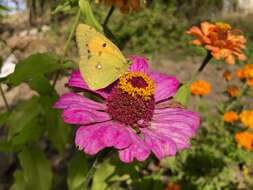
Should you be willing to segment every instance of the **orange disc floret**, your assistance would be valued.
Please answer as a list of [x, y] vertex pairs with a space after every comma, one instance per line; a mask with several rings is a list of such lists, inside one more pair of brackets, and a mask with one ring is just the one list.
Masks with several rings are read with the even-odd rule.
[[235, 138], [236, 142], [241, 146], [250, 151], [252, 151], [253, 149], [253, 134], [249, 132], [245, 131], [244, 132], [240, 132], [236, 133]]
[[238, 30], [232, 28], [229, 24], [221, 22], [216, 23], [202, 22], [199, 27], [195, 26], [191, 27], [187, 32], [187, 34], [191, 35], [198, 38], [190, 42], [193, 44], [198, 45], [202, 45], [211, 53], [214, 58], [218, 60], [223, 59], [225, 59], [226, 63], [230, 64], [234, 64], [235, 62], [235, 57], [242, 61], [246, 61], [246, 57], [242, 51], [245, 47], [246, 41], [245, 37], [238, 32]]
[[203, 80], [200, 80], [193, 82], [190, 87], [190, 90], [191, 94], [201, 96], [205, 95], [210, 93], [211, 89], [211, 85], [207, 82]]
[[231, 85], [227, 87], [227, 94], [231, 97], [235, 97], [239, 95], [240, 93], [240, 91], [238, 87], [234, 85]]
[[228, 112], [227, 112], [223, 115], [223, 119], [225, 122], [232, 123], [238, 120], [238, 116], [236, 112], [232, 111]]
[[141, 4], [140, 0], [96, 0], [96, 2], [97, 4], [104, 3], [110, 6], [113, 6], [119, 9], [123, 12], [126, 13], [130, 11], [131, 10], [136, 11], [140, 10]]
[[239, 117], [240, 119], [240, 120], [245, 127], [253, 128], [253, 110], [246, 110], [242, 111], [242, 112]]
[[169, 183], [168, 183], [165, 190], [181, 190], [181, 188], [178, 184], [171, 182]]
[[230, 71], [226, 70], [223, 74], [223, 78], [227, 81], [233, 80], [232, 79], [232, 73]]

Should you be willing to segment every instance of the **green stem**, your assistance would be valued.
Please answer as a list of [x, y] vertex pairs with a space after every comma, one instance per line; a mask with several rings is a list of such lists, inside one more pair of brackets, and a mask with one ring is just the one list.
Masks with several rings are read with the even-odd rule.
[[115, 8], [116, 7], [112, 6], [111, 7], [105, 19], [103, 24], [103, 28], [106, 28], [107, 26], [107, 22], [108, 24], [109, 20], [113, 13]]
[[[74, 25], [73, 23], [72, 28], [69, 35], [66, 43], [64, 47], [63, 54], [60, 60], [60, 64], [63, 64], [63, 62], [68, 52], [71, 42], [72, 39], [75, 33], [75, 30], [80, 18], [80, 9], [78, 9], [75, 20], [74, 21]], [[55, 78], [53, 82], [53, 86], [54, 88], [60, 75], [61, 70], [58, 70], [55, 76]]]
[[84, 186], [84, 189], [87, 190], [89, 189], [89, 186], [92, 179], [96, 170], [97, 170], [99, 162], [99, 158], [101, 154], [98, 154], [95, 159], [92, 165], [87, 174]]
[[212, 58], [212, 56], [210, 52], [208, 51], [206, 56], [198, 70], [194, 72], [189, 81], [189, 83], [191, 83], [196, 80], [196, 79], [198, 76], [203, 70], [208, 63]]
[[7, 99], [2, 88], [2, 84], [0, 82], [0, 92], [6, 108], [9, 112], [10, 109]]
[[211, 60], [213, 56], [212, 56], [210, 51], [208, 51], [206, 56], [203, 62], [202, 63], [202, 64], [198, 70], [198, 73], [201, 73], [205, 67], [209, 62]]

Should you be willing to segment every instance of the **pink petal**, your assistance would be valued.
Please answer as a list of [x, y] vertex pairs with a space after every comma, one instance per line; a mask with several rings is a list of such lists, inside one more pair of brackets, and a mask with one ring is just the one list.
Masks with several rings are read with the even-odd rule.
[[168, 75], [156, 72], [151, 72], [150, 75], [151, 79], [155, 82], [155, 101], [157, 102], [171, 97], [174, 95], [175, 95], [179, 85], [179, 81], [174, 77], [168, 76]]
[[127, 128], [129, 132], [131, 140], [131, 145], [125, 149], [119, 151], [119, 154], [120, 160], [126, 163], [128, 163], [132, 162], [135, 158], [140, 161], [143, 161], [147, 159], [150, 153], [150, 150], [144, 142], [132, 129], [128, 128]]
[[[156, 122], [166, 123], [167, 122], [174, 122], [179, 124], [176, 125], [176, 126], [185, 130], [189, 130], [188, 129], [193, 131], [193, 133], [196, 133], [196, 130], [199, 128], [200, 124], [200, 117], [198, 113], [197, 112], [193, 112], [185, 109], [177, 108], [168, 108], [164, 109], [155, 109], [154, 112], [153, 120]], [[184, 126], [185, 125], [181, 126], [179, 123], [185, 123], [188, 127]]]
[[109, 90], [108, 88], [102, 89], [95, 91], [91, 90], [83, 79], [81, 75], [79, 70], [74, 70], [76, 71], [73, 71], [69, 80], [68, 85], [72, 87], [80, 88], [85, 90], [90, 91], [101, 96], [106, 99], [108, 96]]
[[182, 109], [178, 108], [169, 108], [165, 109], [156, 109], [154, 113], [153, 121], [150, 128], [151, 129], [156, 133], [172, 140], [176, 143], [177, 148], [180, 149], [188, 148], [190, 145], [190, 138], [194, 136], [195, 135], [200, 124], [200, 118], [198, 114], [197, 113]]
[[138, 56], [130, 56], [129, 58], [132, 62], [132, 63], [129, 68], [129, 71], [133, 71], [140, 72], [148, 73], [149, 71], [149, 67], [148, 62], [144, 57]]
[[96, 110], [105, 110], [107, 105], [99, 103], [89, 99], [85, 97], [78, 94], [72, 93], [65, 93], [65, 94], [61, 96], [57, 102], [55, 103], [53, 107], [56, 108], [61, 109], [65, 109], [74, 105], [78, 105], [78, 106]]
[[129, 146], [131, 142], [131, 139], [129, 133], [126, 129], [126, 127], [118, 123], [111, 121], [107, 121], [109, 122], [100, 123], [87, 126], [83, 126], [78, 129], [76, 133], [75, 142], [76, 146], [81, 150], [90, 155], [93, 155], [97, 153], [101, 150], [108, 147], [113, 147], [117, 149], [121, 149], [125, 148]]
[[95, 109], [90, 109], [82, 106], [76, 105], [72, 105], [72, 106], [65, 109], [62, 114], [63, 119], [65, 123], [73, 124], [77, 124], [82, 125], [106, 121], [111, 120], [111, 118], [108, 113], [94, 110]]
[[158, 159], [162, 159], [168, 156], [174, 156], [176, 153], [177, 148], [175, 142], [169, 138], [160, 134], [156, 133], [157, 132], [148, 128], [142, 128], [140, 129], [144, 135], [144, 141], [149, 147]]

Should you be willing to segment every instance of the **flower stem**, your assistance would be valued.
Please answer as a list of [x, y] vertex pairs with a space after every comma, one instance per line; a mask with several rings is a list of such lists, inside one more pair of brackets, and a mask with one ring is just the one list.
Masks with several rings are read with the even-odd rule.
[[96, 170], [97, 170], [99, 162], [99, 158], [101, 154], [98, 154], [95, 159], [93, 163], [92, 164], [92, 165], [87, 174], [84, 186], [84, 189], [87, 190], [89, 189], [89, 186], [92, 179]]
[[106, 28], [110, 18], [112, 15], [115, 9], [114, 5], [113, 7], [112, 5], [105, 19], [103, 24], [103, 28]]
[[0, 82], [0, 92], [6, 108], [9, 112], [10, 109], [7, 99], [2, 88], [2, 84]]
[[109, 155], [113, 153], [113, 150], [107, 149], [109, 150], [104, 150], [97, 154], [97, 155], [93, 163], [92, 164], [92, 165], [87, 174], [86, 179], [84, 185], [84, 189], [87, 190], [89, 189], [89, 186], [94, 175], [94, 174], [98, 168], [99, 164], [100, 163]]
[[210, 51], [208, 51], [206, 56], [203, 62], [202, 61], [202, 65], [199, 67], [198, 72], [198, 73], [202, 72], [205, 67], [212, 58], [213, 57]]
[[[66, 44], [65, 43], [63, 54], [60, 60], [60, 64], [63, 64], [64, 59], [66, 56], [68, 52], [72, 38], [73, 38], [77, 24], [78, 24], [80, 17], [80, 9], [78, 9], [74, 22], [74, 25], [73, 23], [72, 28], [68, 37]], [[54, 88], [60, 75], [61, 70], [58, 70], [55, 76], [55, 78], [53, 82], [53, 88]]]

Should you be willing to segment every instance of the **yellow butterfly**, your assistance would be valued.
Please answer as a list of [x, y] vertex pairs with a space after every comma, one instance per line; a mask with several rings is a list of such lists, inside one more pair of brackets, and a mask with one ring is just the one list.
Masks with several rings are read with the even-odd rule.
[[98, 32], [92, 27], [88, 25], [84, 24], [79, 24], [76, 30], [76, 39], [80, 57], [79, 67], [81, 74], [85, 81], [92, 90], [97, 90], [106, 87], [115, 81], [123, 74], [127, 72], [129, 64], [127, 60], [118, 48], [108, 39], [102, 34]]

